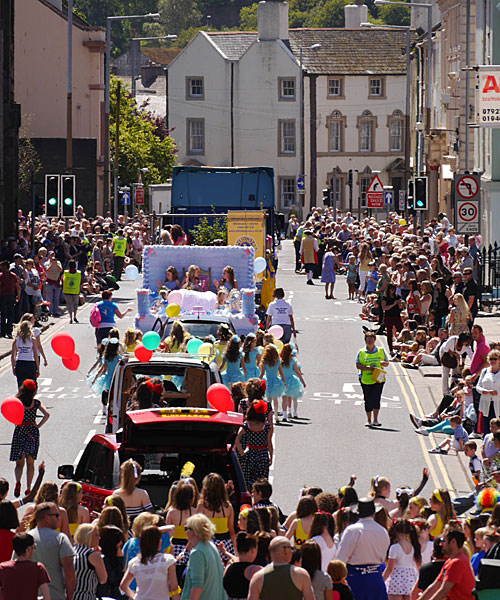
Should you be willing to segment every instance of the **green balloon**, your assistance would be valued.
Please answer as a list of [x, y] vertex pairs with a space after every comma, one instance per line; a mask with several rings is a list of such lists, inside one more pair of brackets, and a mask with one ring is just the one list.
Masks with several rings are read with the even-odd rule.
[[143, 335], [142, 343], [145, 348], [149, 350], [153, 351], [158, 348], [161, 340], [159, 334], [154, 331], [149, 331]]

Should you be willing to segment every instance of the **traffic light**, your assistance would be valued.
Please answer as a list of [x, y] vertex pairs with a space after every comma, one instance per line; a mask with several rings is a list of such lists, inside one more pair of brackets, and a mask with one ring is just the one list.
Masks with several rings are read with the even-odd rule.
[[58, 217], [59, 215], [60, 185], [60, 175], [45, 175], [45, 215], [48, 217]]
[[326, 188], [322, 190], [323, 200], [323, 205], [328, 206], [330, 206], [331, 202], [331, 192], [330, 188]]
[[428, 198], [427, 187], [428, 179], [426, 175], [421, 177], [415, 177], [414, 181], [415, 191], [415, 198], [414, 202], [415, 206], [415, 210], [419, 210], [423, 211], [428, 209]]
[[409, 211], [414, 210], [414, 181], [412, 180], [408, 180], [408, 184], [407, 203], [407, 208]]
[[44, 214], [45, 200], [44, 196], [38, 194], [36, 195], [35, 196], [35, 216], [39, 216], [43, 214]]
[[64, 217], [75, 217], [75, 175], [62, 175], [61, 193], [62, 215]]

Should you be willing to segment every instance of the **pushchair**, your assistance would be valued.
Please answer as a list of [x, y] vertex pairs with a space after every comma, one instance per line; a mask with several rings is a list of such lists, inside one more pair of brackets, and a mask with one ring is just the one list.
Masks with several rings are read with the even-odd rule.
[[43, 301], [40, 305], [40, 311], [38, 317], [38, 321], [41, 322], [47, 322], [49, 318], [50, 314], [50, 312], [49, 308], [51, 304], [51, 302], [47, 301]]
[[104, 273], [94, 273], [95, 280], [96, 280], [99, 286], [99, 289], [101, 292], [107, 290], [118, 290], [119, 286], [114, 276], [110, 274]]

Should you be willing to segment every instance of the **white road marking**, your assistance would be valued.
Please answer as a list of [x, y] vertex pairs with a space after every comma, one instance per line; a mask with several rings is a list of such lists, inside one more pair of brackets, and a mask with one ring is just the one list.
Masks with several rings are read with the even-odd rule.
[[83, 448], [82, 448], [77, 455], [73, 464], [73, 465], [75, 468], [78, 464], [83, 454], [84, 450]]
[[342, 392], [345, 393], [355, 393], [354, 385], [356, 385], [357, 384], [349, 383], [344, 383], [343, 386]]
[[90, 430], [87, 435], [83, 443], [83, 446], [86, 447], [87, 445], [95, 434], [96, 434], [96, 430]]
[[50, 386], [52, 382], [52, 378], [38, 378], [38, 383], [39, 387], [46, 386]]

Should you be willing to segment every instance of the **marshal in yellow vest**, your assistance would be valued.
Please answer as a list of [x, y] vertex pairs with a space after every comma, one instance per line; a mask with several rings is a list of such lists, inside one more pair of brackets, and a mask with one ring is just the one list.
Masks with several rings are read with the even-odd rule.
[[113, 243], [113, 251], [116, 257], [124, 257], [126, 252], [127, 240], [125, 239], [121, 239], [117, 237], [118, 238], [114, 238]]
[[[358, 360], [361, 365], [366, 366], [373, 366], [380, 369], [380, 362], [385, 360], [385, 354], [383, 348], [378, 348], [375, 352], [370, 353], [363, 349], [359, 351]], [[374, 379], [371, 371], [361, 371], [361, 383], [366, 384], [373, 384], [377, 382]], [[385, 381], [385, 378], [382, 380]]]
[[81, 273], [77, 271], [76, 273], [71, 273], [68, 271], [64, 271], [63, 278], [63, 288], [62, 290], [63, 294], [80, 294], [81, 278]]

